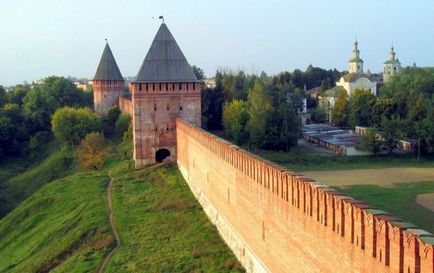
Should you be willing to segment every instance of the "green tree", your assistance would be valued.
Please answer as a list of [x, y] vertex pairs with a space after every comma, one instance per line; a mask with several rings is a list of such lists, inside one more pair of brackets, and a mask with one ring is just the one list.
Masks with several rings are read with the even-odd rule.
[[202, 89], [201, 96], [202, 125], [203, 129], [216, 130], [222, 130], [222, 116], [224, 100], [224, 94], [220, 83], [214, 88], [206, 88]]
[[78, 145], [81, 141], [88, 134], [92, 132], [96, 132], [100, 131], [100, 119], [88, 108], [75, 108], [65, 107], [63, 108], [59, 108], [54, 114], [51, 122], [52, 126], [52, 130], [57, 139], [58, 139], [62, 142], [72, 145]]
[[245, 144], [248, 140], [248, 132], [246, 126], [249, 119], [249, 116], [247, 108], [247, 102], [240, 100], [233, 100], [233, 101], [225, 103], [223, 113], [223, 123], [226, 134], [232, 137], [237, 145]]
[[256, 147], [262, 147], [265, 141], [266, 126], [268, 115], [270, 114], [272, 107], [270, 99], [263, 84], [260, 80], [256, 80], [254, 84], [253, 88], [249, 89], [248, 94], [248, 110], [250, 118], [248, 122], [248, 126], [250, 134], [250, 144]]
[[44, 80], [44, 84], [36, 86], [24, 97], [23, 112], [30, 122], [29, 127], [32, 132], [47, 130], [50, 130], [50, 124], [51, 116], [58, 108], [67, 106], [76, 107], [91, 106], [90, 102], [86, 101], [86, 97], [83, 91], [77, 89], [73, 83], [65, 78], [52, 76], [54, 77], [49, 77]]
[[403, 121], [398, 117], [392, 117], [391, 119], [385, 118], [382, 119], [382, 132], [384, 149], [390, 153], [392, 153], [394, 149], [398, 147], [399, 145], [399, 141], [402, 139], [403, 135], [403, 128], [405, 125]]
[[93, 132], [88, 134], [87, 134], [80, 144], [80, 150], [77, 155], [77, 159], [80, 166], [84, 169], [89, 169], [96, 170], [101, 169], [104, 165], [105, 158], [104, 153], [104, 148], [105, 138], [101, 133]]
[[391, 118], [393, 113], [392, 108], [392, 101], [393, 100], [385, 98], [387, 99], [377, 99], [373, 107], [372, 112], [372, 121], [373, 127], [377, 129], [377, 130], [381, 129], [381, 122], [383, 117], [390, 118]]
[[382, 143], [383, 142], [378, 139], [377, 134], [374, 129], [371, 128], [367, 131], [366, 135], [361, 136], [360, 141], [360, 142], [357, 147], [359, 149], [371, 152], [375, 154], [375, 155], [379, 153], [382, 149], [383, 145]]
[[117, 135], [122, 136], [127, 132], [131, 122], [131, 116], [127, 114], [121, 114], [118, 118], [115, 124], [115, 127]]
[[23, 143], [28, 139], [28, 133], [24, 118], [22, 114], [21, 110], [18, 105], [14, 104], [6, 103], [0, 109], [0, 154], [4, 156], [13, 155], [18, 155], [22, 152], [24, 147]]
[[14, 87], [13, 90], [7, 93], [9, 102], [17, 105], [22, 106], [24, 102], [24, 98], [30, 91], [30, 86], [26, 85], [18, 85]]
[[350, 124], [353, 126], [371, 126], [372, 122], [372, 110], [376, 100], [375, 96], [368, 90], [362, 89], [356, 89], [351, 96], [350, 101], [351, 112], [350, 113]]
[[327, 115], [326, 110], [322, 107], [319, 106], [317, 107], [311, 111], [311, 121], [314, 123], [323, 123], [327, 122]]
[[394, 76], [389, 82], [385, 83], [380, 92], [383, 97], [393, 98], [398, 97], [410, 97], [421, 94], [431, 97], [434, 93], [434, 68], [427, 68], [407, 67], [402, 70], [400, 74]]
[[349, 112], [349, 110], [350, 112], [347, 92], [345, 90], [341, 90], [336, 101], [332, 110], [332, 119], [331, 121], [334, 125], [342, 127], [348, 126]]
[[0, 107], [6, 103], [7, 101], [7, 97], [5, 89], [4, 90], [3, 86], [0, 85]]
[[107, 115], [103, 118], [103, 128], [104, 134], [107, 138], [108, 137], [112, 136], [115, 132], [115, 126], [116, 122], [121, 114], [120, 108], [117, 106], [112, 106], [108, 111]]
[[193, 64], [192, 69], [198, 80], [202, 80], [205, 79], [205, 75], [203, 70], [200, 68], [194, 65]]

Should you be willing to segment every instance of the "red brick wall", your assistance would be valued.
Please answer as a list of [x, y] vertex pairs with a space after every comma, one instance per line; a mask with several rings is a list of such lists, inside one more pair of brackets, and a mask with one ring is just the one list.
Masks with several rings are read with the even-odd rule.
[[151, 164], [155, 163], [155, 154], [160, 149], [166, 149], [170, 151], [172, 158], [176, 158], [176, 118], [179, 117], [193, 124], [200, 126], [201, 108], [201, 84], [197, 82], [166, 83], [134, 82], [130, 84], [130, 88], [132, 95], [132, 105], [134, 152], [134, 156], [136, 167], [141, 167], [147, 164]]
[[98, 115], [103, 116], [107, 114], [110, 107], [114, 106], [119, 104], [119, 97], [121, 97], [124, 91], [124, 87], [125, 81], [93, 81], [94, 110]]
[[[310, 179], [296, 175], [290, 171], [265, 160], [179, 119], [176, 125], [178, 166], [195, 194], [207, 212], [213, 210], [212, 215], [208, 213], [211, 219], [223, 219], [235, 232], [230, 236], [217, 225], [223, 237], [249, 272], [262, 269], [272, 272], [384, 272], [433, 272], [433, 246], [428, 239], [421, 243], [420, 238], [430, 236], [418, 230], [407, 230], [410, 226], [383, 212], [374, 209], [369, 205], [337, 192]], [[246, 249], [253, 253], [254, 258], [246, 257]]]
[[122, 113], [129, 114], [131, 117], [133, 114], [133, 110], [132, 99], [130, 98], [124, 97], [120, 97], [119, 100], [119, 106]]

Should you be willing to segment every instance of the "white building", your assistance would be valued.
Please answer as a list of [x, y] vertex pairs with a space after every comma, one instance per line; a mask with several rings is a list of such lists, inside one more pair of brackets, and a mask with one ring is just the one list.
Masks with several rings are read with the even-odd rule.
[[360, 52], [358, 48], [358, 43], [359, 42], [355, 41], [351, 59], [349, 61], [349, 73], [342, 76], [338, 82], [335, 84], [342, 87], [346, 90], [348, 95], [351, 96], [355, 89], [364, 89], [369, 90], [372, 94], [377, 95], [377, 83], [367, 74], [363, 73], [363, 61], [360, 57]]
[[392, 45], [391, 50], [389, 53], [389, 59], [385, 62], [384, 63], [383, 80], [384, 82], [388, 82], [391, 78], [393, 76], [400, 73], [401, 71], [401, 64], [399, 60], [400, 59], [396, 59], [396, 55], [394, 51], [394, 47]]

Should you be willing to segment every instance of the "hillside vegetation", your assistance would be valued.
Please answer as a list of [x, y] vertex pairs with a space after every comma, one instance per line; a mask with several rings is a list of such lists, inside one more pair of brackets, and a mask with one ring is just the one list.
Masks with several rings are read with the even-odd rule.
[[114, 186], [113, 190], [116, 219], [122, 242], [120, 249], [112, 258], [106, 272], [243, 272], [242, 268], [234, 256], [218, 235], [216, 228], [208, 219], [178, 170], [176, 164], [168, 164], [135, 171], [131, 168], [131, 164], [125, 161], [113, 168]]
[[27, 158], [15, 159], [0, 166], [0, 219], [20, 203], [38, 190], [45, 184], [73, 173], [74, 168], [73, 155], [72, 149], [68, 147], [62, 147], [53, 140], [48, 146], [50, 147], [37, 158]]
[[69, 176], [63, 179], [52, 182], [33, 195], [0, 221], [0, 272], [90, 272], [96, 269], [113, 241], [106, 213], [105, 189], [108, 181], [108, 177], [95, 174], [82, 173]]
[[[210, 223], [174, 164], [146, 168], [141, 170], [134, 170], [132, 162], [124, 152], [132, 147], [124, 142], [116, 145], [109, 141], [106, 148], [106, 161], [104, 170], [88, 172], [80, 172], [74, 165], [75, 148], [54, 149], [53, 153], [39, 164], [16, 176], [15, 170], [6, 171], [7, 164], [0, 167], [5, 177], [9, 176], [6, 190], [24, 199], [26, 195], [31, 196], [24, 201], [15, 198], [13, 205], [17, 207], [0, 220], [0, 272], [95, 272], [108, 252], [114, 247], [114, 240], [111, 232], [107, 214], [106, 188], [109, 178], [106, 174], [111, 169], [114, 177], [113, 200], [116, 223], [122, 242], [121, 247], [110, 260], [105, 272], [243, 272], [242, 268], [234, 256], [219, 236], [214, 226]], [[52, 181], [50, 179], [62, 176], [63, 178]]]

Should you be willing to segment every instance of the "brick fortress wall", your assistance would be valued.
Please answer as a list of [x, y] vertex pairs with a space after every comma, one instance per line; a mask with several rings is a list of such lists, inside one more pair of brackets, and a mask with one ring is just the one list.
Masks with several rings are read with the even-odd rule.
[[179, 117], [193, 124], [200, 126], [201, 118], [201, 86], [199, 82], [134, 82], [130, 84], [130, 88], [132, 95], [132, 119], [133, 125], [134, 157], [135, 163], [138, 168], [148, 164], [154, 164], [156, 152], [160, 149], [167, 149], [170, 153], [172, 159], [176, 158], [176, 119]]
[[119, 99], [122, 95], [124, 91], [124, 87], [125, 81], [108, 81], [93, 80], [94, 102], [94, 110], [98, 115], [103, 116], [107, 114], [109, 109], [113, 106], [117, 106], [119, 103]]
[[419, 229], [365, 203], [354, 199], [311, 179], [296, 174], [265, 160], [177, 118], [176, 125], [177, 149], [177, 160], [179, 168], [194, 194], [203, 207], [209, 218], [217, 227], [221, 235], [248, 272], [391, 272], [430, 273], [434, 272], [434, 241], [431, 235]]

